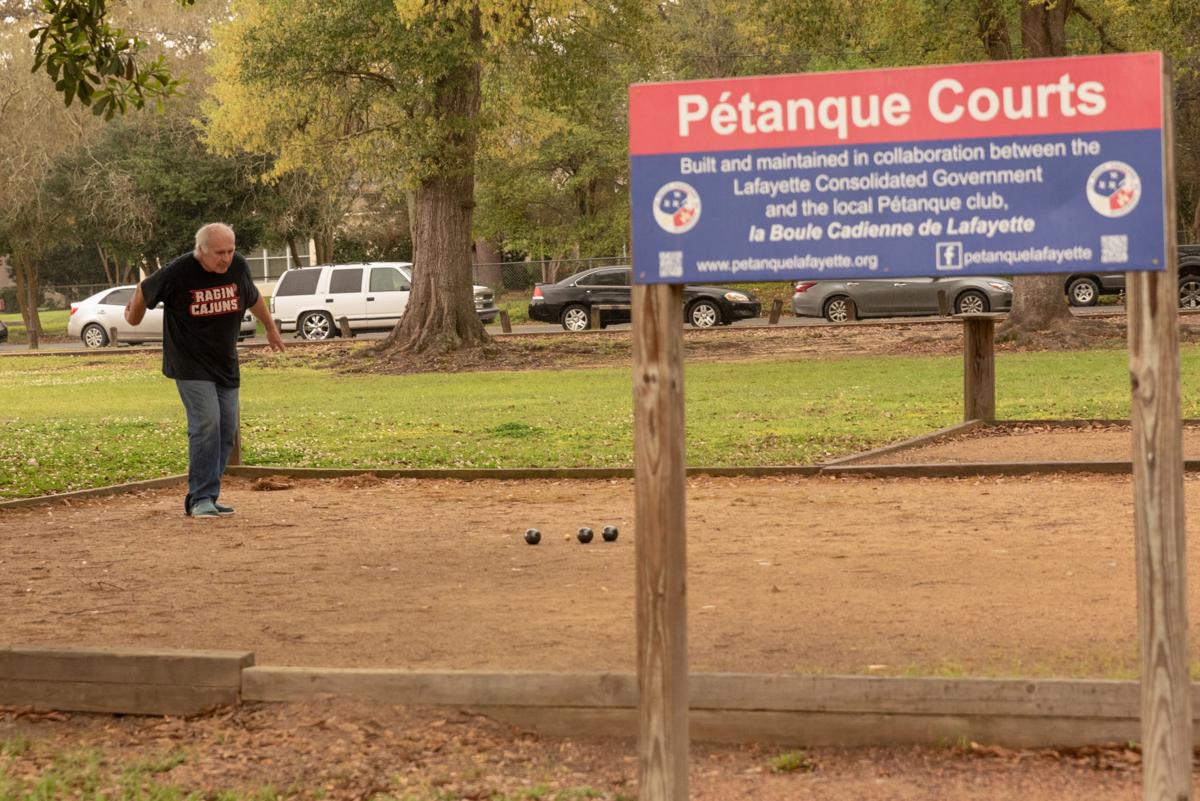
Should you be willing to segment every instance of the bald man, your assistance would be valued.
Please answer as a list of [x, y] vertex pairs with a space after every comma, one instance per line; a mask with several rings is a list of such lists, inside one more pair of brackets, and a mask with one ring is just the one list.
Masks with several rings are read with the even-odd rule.
[[148, 307], [164, 304], [163, 374], [175, 381], [187, 415], [189, 468], [184, 513], [196, 520], [234, 514], [234, 508], [220, 503], [221, 478], [235, 442], [238, 425], [239, 361], [236, 347], [243, 315], [247, 309], [265, 326], [269, 346], [277, 352], [285, 349], [263, 297], [252, 282], [246, 261], [237, 252], [233, 228], [222, 223], [208, 223], [196, 231], [194, 251], [176, 259], [140, 283], [123, 315], [132, 326], [141, 322]]

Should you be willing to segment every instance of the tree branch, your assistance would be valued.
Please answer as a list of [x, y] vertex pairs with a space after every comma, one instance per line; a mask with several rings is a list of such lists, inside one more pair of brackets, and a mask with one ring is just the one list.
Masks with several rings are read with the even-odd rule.
[[1091, 25], [1095, 30], [1100, 40], [1103, 52], [1125, 52], [1126, 48], [1118, 44], [1108, 37], [1104, 24], [1087, 11], [1080, 5], [1076, 4], [1072, 9], [1073, 13], [1079, 16]]

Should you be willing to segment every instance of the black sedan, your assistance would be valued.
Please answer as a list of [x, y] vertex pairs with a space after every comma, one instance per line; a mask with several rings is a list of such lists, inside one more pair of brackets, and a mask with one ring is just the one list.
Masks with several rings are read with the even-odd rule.
[[[583, 331], [589, 327], [594, 312], [599, 315], [598, 322], [601, 327], [611, 324], [629, 322], [631, 318], [631, 290], [632, 268], [628, 266], [593, 268], [571, 276], [553, 284], [540, 284], [535, 287], [528, 309], [529, 319], [560, 324], [568, 331]], [[729, 324], [735, 321], [759, 316], [762, 304], [748, 292], [713, 286], [684, 285], [684, 319], [696, 327], [703, 328]]]

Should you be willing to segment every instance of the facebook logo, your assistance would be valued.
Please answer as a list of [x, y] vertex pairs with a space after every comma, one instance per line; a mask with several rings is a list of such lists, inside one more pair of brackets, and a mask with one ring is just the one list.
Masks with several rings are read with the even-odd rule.
[[938, 271], [957, 271], [963, 269], [963, 247], [961, 242], [941, 242], [935, 244], [936, 252], [936, 261], [935, 266]]

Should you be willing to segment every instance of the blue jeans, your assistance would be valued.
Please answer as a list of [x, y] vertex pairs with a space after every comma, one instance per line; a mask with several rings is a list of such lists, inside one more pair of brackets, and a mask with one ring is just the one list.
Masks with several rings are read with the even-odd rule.
[[221, 477], [234, 446], [238, 425], [238, 388], [221, 387], [211, 381], [195, 380], [177, 380], [176, 384], [187, 415], [189, 448], [188, 494], [185, 500], [185, 512], [189, 511], [193, 503], [205, 498], [216, 501], [220, 493]]

